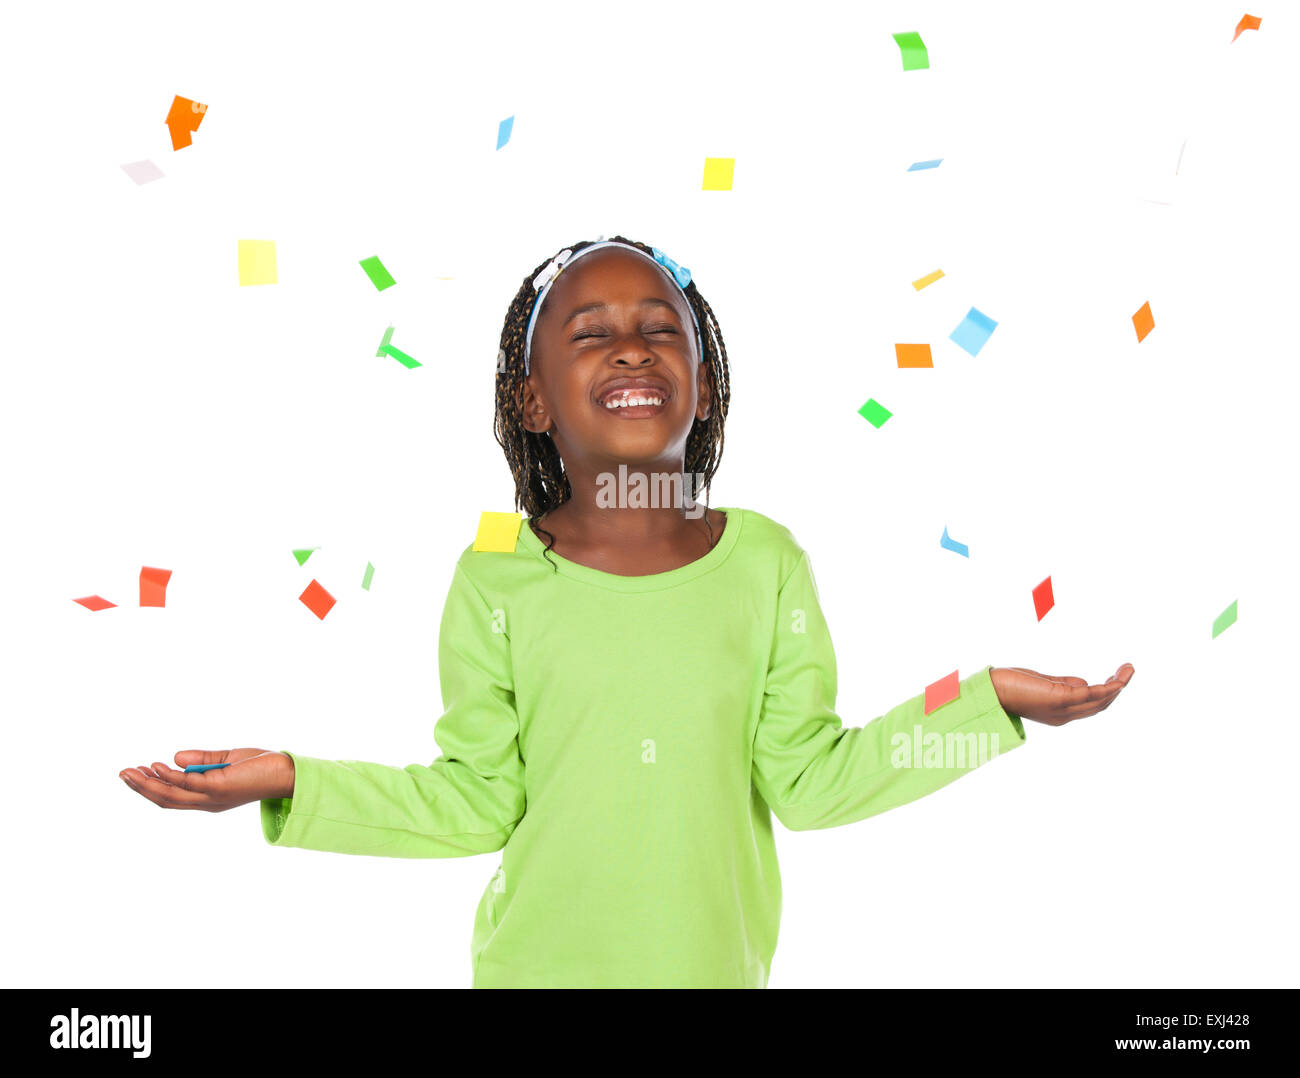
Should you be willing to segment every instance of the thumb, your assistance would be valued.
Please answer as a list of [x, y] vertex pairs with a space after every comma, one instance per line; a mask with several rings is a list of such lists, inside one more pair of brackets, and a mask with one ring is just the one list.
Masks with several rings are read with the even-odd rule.
[[228, 750], [181, 750], [174, 755], [174, 759], [177, 765], [182, 768], [194, 764], [213, 764], [227, 762], [226, 758]]

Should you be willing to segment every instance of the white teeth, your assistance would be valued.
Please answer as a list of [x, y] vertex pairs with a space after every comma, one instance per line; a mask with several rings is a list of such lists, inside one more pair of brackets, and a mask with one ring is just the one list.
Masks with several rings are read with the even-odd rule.
[[654, 405], [663, 404], [663, 399], [657, 396], [635, 395], [628, 394], [622, 397], [615, 397], [606, 402], [605, 406], [609, 409], [649, 404]]

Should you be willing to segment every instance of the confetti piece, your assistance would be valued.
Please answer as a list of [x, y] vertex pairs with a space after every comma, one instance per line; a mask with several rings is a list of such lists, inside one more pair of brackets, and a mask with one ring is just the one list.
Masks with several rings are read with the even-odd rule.
[[1154, 327], [1154, 320], [1148, 301], [1131, 317], [1137, 333], [1138, 342], [1141, 343]]
[[188, 765], [184, 768], [185, 773], [205, 773], [210, 770], [228, 767], [230, 763], [218, 763], [216, 764], [194, 764]]
[[509, 140], [512, 133], [514, 116], [513, 115], [500, 122], [496, 149], [498, 150], [504, 146]]
[[1038, 622], [1054, 607], [1054, 599], [1050, 575], [1032, 590], [1033, 598]]
[[238, 260], [239, 282], [240, 286], [274, 284], [278, 283], [277, 278], [276, 250], [274, 241], [250, 240], [238, 240]]
[[895, 343], [897, 368], [933, 368], [931, 349], [929, 343], [915, 344], [907, 344]]
[[901, 51], [904, 71], [923, 69], [929, 69], [928, 52], [918, 32], [907, 32], [892, 34]]
[[139, 588], [140, 594], [139, 603], [140, 607], [165, 607], [166, 588], [172, 574], [171, 570], [146, 567], [142, 567], [139, 579]]
[[705, 161], [702, 190], [716, 190], [729, 191], [733, 189], [734, 164], [734, 158], [706, 158]]
[[323, 620], [337, 601], [314, 578], [299, 598], [319, 619]]
[[967, 545], [957, 542], [949, 537], [946, 527], [941, 538], [941, 547], [952, 551], [969, 558], [969, 549]]
[[206, 113], [208, 106], [176, 95], [165, 120], [170, 133], [174, 151], [192, 145], [191, 134], [197, 130]]
[[147, 160], [121, 165], [122, 169], [138, 186], [163, 178], [164, 174], [152, 161]]
[[1216, 637], [1227, 628], [1236, 622], [1237, 618], [1237, 600], [1234, 600], [1232, 604], [1221, 614], [1216, 618], [1213, 624], [1212, 639]]
[[977, 356], [998, 324], [973, 306], [963, 320], [948, 338], [973, 356]]
[[97, 595], [93, 595], [85, 598], [74, 599], [73, 601], [84, 606], [93, 611], [97, 611], [109, 608], [113, 608], [117, 605]]
[[483, 511], [481, 515], [475, 540], [472, 549], [481, 552], [511, 552], [515, 551], [522, 522], [522, 513], [504, 513]]
[[391, 325], [386, 331], [376, 355], [380, 357], [390, 357], [396, 359], [409, 369], [423, 365], [410, 356], [390, 344], [394, 329]]
[[906, 171], [916, 171], [937, 168], [943, 159], [932, 160], [914, 163]]
[[381, 291], [395, 284], [395, 280], [376, 255], [363, 260], [359, 263], [377, 290]]
[[374, 568], [372, 564], [368, 562], [361, 587], [366, 590], [370, 590], [370, 586], [373, 576]]
[[1261, 18], [1245, 14], [1237, 25], [1233, 40], [1234, 42], [1244, 30], [1258, 30], [1261, 24]]
[[955, 671], [926, 687], [925, 692], [924, 714], [928, 714], [959, 696], [959, 681], [958, 670]]
[[914, 289], [919, 291], [944, 276], [943, 270], [937, 270], [929, 274], [912, 282]]
[[878, 429], [894, 414], [887, 409], [872, 397], [858, 409], [859, 414]]
[[409, 369], [413, 369], [422, 365], [422, 364], [392, 345], [387, 345], [384, 350], [386, 355], [397, 360]]
[[319, 546], [314, 548], [304, 548], [294, 549], [292, 552], [299, 566], [303, 566], [312, 553], [320, 548]]

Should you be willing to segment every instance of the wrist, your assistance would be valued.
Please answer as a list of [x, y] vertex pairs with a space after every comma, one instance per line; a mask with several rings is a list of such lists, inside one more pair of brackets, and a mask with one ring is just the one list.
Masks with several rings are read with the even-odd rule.
[[279, 774], [277, 780], [277, 791], [271, 796], [283, 798], [292, 798], [294, 793], [296, 772], [293, 758], [287, 753], [282, 752], [278, 754], [280, 761]]
[[989, 670], [991, 683], [998, 700], [1000, 707], [1010, 715], [1012, 713], [1007, 707], [1006, 686], [1003, 671], [999, 668], [994, 667]]

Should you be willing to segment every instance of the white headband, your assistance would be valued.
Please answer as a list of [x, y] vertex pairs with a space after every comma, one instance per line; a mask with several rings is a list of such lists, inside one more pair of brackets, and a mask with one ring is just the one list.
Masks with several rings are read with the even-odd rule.
[[[561, 252], [534, 278], [533, 285], [538, 293], [529, 319], [524, 352], [525, 376], [530, 373], [531, 342], [536, 322], [547, 292], [562, 270], [584, 255], [605, 247], [618, 246], [633, 252], [651, 261], [666, 273], [683, 293], [691, 279], [690, 270], [680, 266], [657, 248], [652, 248], [653, 258], [639, 248], [617, 241], [606, 241], [602, 237], [599, 241], [581, 249], [575, 254], [570, 248]], [[704, 357], [700, 326], [693, 306], [687, 298], [687, 306], [695, 326], [700, 359]]]

